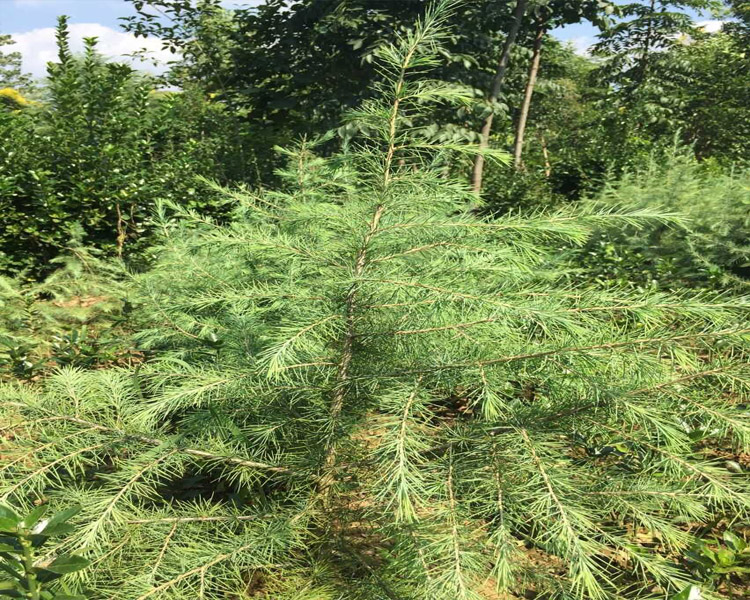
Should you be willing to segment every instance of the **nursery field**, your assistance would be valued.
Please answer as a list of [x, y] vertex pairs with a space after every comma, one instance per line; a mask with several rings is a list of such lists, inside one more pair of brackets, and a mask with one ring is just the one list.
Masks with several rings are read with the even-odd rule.
[[[604, 0], [411, 0], [265, 0], [244, 5], [213, 0], [123, 0], [122, 30], [141, 39], [159, 39], [175, 58], [156, 76], [103, 55], [94, 37], [77, 53], [68, 17], [58, 18], [56, 55], [43, 79], [27, 75], [10, 35], [0, 35], [0, 597], [40, 600], [574, 600], [700, 600], [750, 597], [750, 5], [743, 1], [663, 0], [611, 4]], [[586, 24], [597, 29], [595, 44], [584, 53], [557, 39], [560, 26]], [[701, 14], [722, 26], [700, 26]]]

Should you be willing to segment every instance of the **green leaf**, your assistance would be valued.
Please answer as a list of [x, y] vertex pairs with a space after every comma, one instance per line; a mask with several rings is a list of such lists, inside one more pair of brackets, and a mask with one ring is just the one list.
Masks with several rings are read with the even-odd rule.
[[0, 569], [12, 577], [19, 580], [23, 580], [26, 578], [23, 574], [23, 565], [15, 559], [5, 557], [4, 562], [0, 562]]
[[726, 548], [720, 548], [716, 553], [717, 559], [720, 566], [727, 567], [733, 565], [735, 562], [735, 554], [733, 551]]
[[730, 565], [732, 566], [720, 567], [716, 567], [713, 571], [717, 574], [729, 574], [746, 573], [750, 572], [750, 568], [746, 567], [742, 567], [737, 565]]
[[39, 582], [43, 583], [47, 583], [53, 581], [62, 577], [62, 574], [56, 573], [43, 568], [36, 568], [36, 576]]
[[705, 567], [711, 568], [715, 562], [710, 559], [699, 552], [693, 551], [686, 552], [686, 557], [691, 561]]
[[747, 547], [747, 543], [741, 538], [732, 532], [728, 530], [726, 530], [723, 535], [723, 539], [726, 544], [734, 551], [738, 553], [743, 552]]
[[49, 565], [44, 568], [54, 573], [61, 574], [66, 574], [78, 571], [87, 567], [90, 563], [90, 561], [80, 556], [65, 554], [59, 556]]
[[51, 516], [46, 525], [36, 533], [42, 533], [47, 536], [61, 535], [69, 533], [73, 530], [73, 527], [65, 523], [81, 511], [81, 505], [75, 505], [58, 512]]
[[11, 519], [16, 521], [16, 522], [20, 520], [20, 518], [11, 508], [6, 506], [7, 505], [0, 504], [0, 518], [6, 518]]
[[717, 564], [718, 560], [716, 552], [704, 544], [700, 549], [699, 552], [700, 555], [711, 561], [711, 564]]
[[10, 520], [11, 519], [0, 518], [0, 532], [6, 532], [8, 533], [15, 532], [17, 528], [17, 522]]
[[16, 587], [10, 588], [12, 587], [2, 587], [7, 582], [0, 582], [0, 597], [4, 597], [23, 598], [25, 593]]
[[31, 529], [42, 517], [46, 513], [48, 509], [48, 505], [41, 505], [31, 510], [20, 522], [20, 526], [25, 529]]
[[13, 510], [6, 506], [0, 504], [0, 531], [7, 532], [15, 532], [17, 528], [20, 518]]
[[45, 536], [49, 536], [66, 535], [71, 533], [75, 531], [75, 527], [69, 524], [65, 523], [61, 523], [54, 526], [47, 525], [39, 532]]
[[6, 579], [2, 579], [0, 582], [0, 596], [19, 597], [23, 597], [24, 594], [24, 590], [20, 583], [15, 581]]
[[0, 582], [0, 592], [7, 590], [16, 590], [19, 588], [18, 587], [17, 583], [11, 580], [3, 580], [1, 581]]
[[13, 552], [17, 550], [14, 546], [7, 544], [0, 543], [0, 552]]
[[33, 548], [38, 548], [44, 545], [48, 541], [49, 537], [47, 534], [32, 534], [27, 537], [31, 542]]
[[689, 585], [678, 593], [672, 596], [669, 600], [702, 600], [702, 596], [700, 590], [697, 586], [693, 585]]

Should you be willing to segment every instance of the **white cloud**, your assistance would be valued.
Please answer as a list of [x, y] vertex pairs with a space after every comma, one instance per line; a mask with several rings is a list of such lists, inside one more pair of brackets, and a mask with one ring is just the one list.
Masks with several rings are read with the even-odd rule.
[[723, 21], [719, 20], [706, 20], [695, 23], [695, 26], [702, 29], [708, 33], [715, 33], [721, 30], [723, 26]]
[[[154, 72], [164, 69], [154, 68], [150, 62], [146, 63], [132, 59], [126, 59], [122, 56], [145, 48], [150, 51], [148, 56], [163, 63], [176, 57], [168, 51], [162, 49], [161, 41], [155, 38], [137, 38], [132, 34], [119, 31], [97, 23], [77, 23], [69, 25], [71, 47], [74, 52], [82, 51], [84, 37], [98, 37], [98, 51], [108, 58], [130, 62], [133, 66]], [[47, 62], [56, 61], [57, 53], [54, 27], [31, 30], [27, 32], [10, 34], [15, 42], [11, 50], [20, 52], [23, 57], [23, 69], [37, 77], [45, 76]], [[21, 0], [27, 2], [40, 0]]]
[[566, 42], [572, 45], [574, 49], [576, 54], [583, 56], [590, 56], [590, 47], [594, 44], [595, 40], [592, 36], [580, 36], [568, 39]]

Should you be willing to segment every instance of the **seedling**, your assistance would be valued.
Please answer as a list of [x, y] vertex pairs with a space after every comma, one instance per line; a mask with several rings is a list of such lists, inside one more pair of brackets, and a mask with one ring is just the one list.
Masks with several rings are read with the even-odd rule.
[[80, 511], [80, 506], [72, 507], [59, 512], [48, 518], [44, 518], [49, 507], [45, 505], [36, 507], [24, 516], [20, 516], [9, 507], [0, 504], [0, 597], [21, 598], [32, 600], [85, 600], [85, 596], [67, 594], [65, 583], [60, 582], [64, 591], [55, 591], [48, 585], [65, 575], [81, 570], [89, 565], [89, 561], [83, 557], [71, 554], [60, 554], [50, 561], [42, 560], [40, 550], [51, 538], [69, 534], [74, 528], [66, 522]]
[[740, 537], [728, 529], [723, 534], [722, 540], [700, 541], [686, 554], [688, 565], [694, 572], [705, 580], [717, 583], [727, 579], [733, 575], [737, 576], [750, 573], [750, 546]]

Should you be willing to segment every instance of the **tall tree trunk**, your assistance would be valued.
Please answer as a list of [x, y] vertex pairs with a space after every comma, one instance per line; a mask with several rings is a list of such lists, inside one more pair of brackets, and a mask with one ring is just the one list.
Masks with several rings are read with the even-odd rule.
[[[492, 105], [499, 98], [509, 62], [510, 53], [515, 41], [526, 11], [528, 0], [517, 0], [513, 13], [513, 21], [504, 43], [502, 52], [495, 75], [492, 82], [492, 86], [488, 101]], [[475, 159], [472, 175], [472, 189], [477, 194], [481, 193], [484, 163], [484, 157], [479, 153]], [[480, 137], [480, 150], [488, 146], [494, 115], [491, 111], [483, 122]]]
[[531, 64], [529, 70], [525, 92], [523, 101], [516, 130], [514, 149], [514, 165], [516, 169], [520, 168], [522, 164], [522, 156], [524, 136], [532, 97], [536, 81], [540, 63], [542, 43], [544, 35], [546, 31], [546, 21], [539, 20], [533, 46], [533, 52]]

